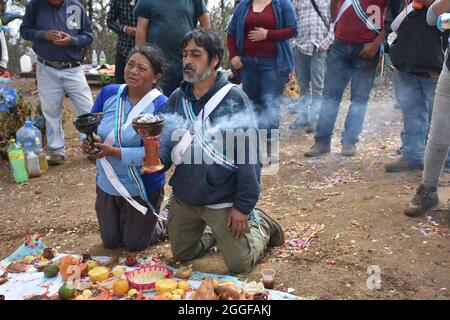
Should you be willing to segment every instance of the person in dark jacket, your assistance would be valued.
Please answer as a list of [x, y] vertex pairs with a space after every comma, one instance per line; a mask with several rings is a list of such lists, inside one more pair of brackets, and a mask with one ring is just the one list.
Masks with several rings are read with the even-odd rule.
[[107, 20], [107, 25], [109, 29], [116, 33], [118, 37], [117, 42], [117, 47], [115, 65], [115, 79], [116, 83], [125, 83], [124, 72], [127, 58], [129, 53], [135, 45], [135, 40], [137, 21], [137, 17], [132, 13], [138, 0], [111, 0]]
[[93, 31], [84, 7], [77, 0], [32, 0], [27, 4], [23, 21], [20, 27], [20, 34], [23, 39], [33, 42], [33, 49], [37, 56], [37, 62], [36, 76], [40, 102], [46, 122], [46, 132], [49, 158], [47, 162], [51, 165], [61, 164], [65, 161], [64, 146], [64, 132], [61, 123], [63, 98], [66, 91], [78, 115], [88, 113], [93, 103], [91, 92], [81, 65], [83, 51], [90, 46], [93, 40]]
[[[421, 181], [412, 199], [408, 204], [404, 212], [407, 216], [414, 217], [420, 216], [439, 204], [439, 198], [437, 190], [439, 178], [447, 158], [450, 145], [450, 71], [449, 46], [447, 46], [446, 57], [437, 85], [429, 136], [425, 153], [424, 168]], [[450, 0], [439, 0], [429, 7], [427, 14], [427, 21], [429, 25], [434, 26], [438, 23], [438, 19], [441, 14], [450, 12]]]
[[401, 156], [397, 159], [385, 165], [386, 171], [391, 172], [409, 171], [423, 168], [424, 156], [438, 78], [441, 72], [444, 60], [444, 53], [447, 46], [448, 33], [441, 33], [436, 27], [427, 25], [427, 8], [435, 1], [431, 0], [416, 0], [425, 6], [421, 9], [412, 9], [412, 4], [406, 9], [403, 1], [391, 1], [390, 6], [392, 13], [393, 21], [390, 25], [391, 32], [388, 37], [391, 60], [395, 68], [394, 78], [396, 89], [396, 99], [400, 104], [403, 117], [403, 130], [401, 134], [402, 143]]
[[[267, 246], [275, 246], [284, 244], [283, 231], [279, 225], [266, 214], [255, 208], [260, 192], [260, 182], [261, 166], [258, 160], [257, 151], [258, 142], [252, 134], [257, 132], [257, 125], [250, 100], [240, 88], [229, 83], [225, 74], [218, 71], [223, 54], [223, 48], [219, 36], [207, 29], [196, 29], [186, 35], [183, 41], [183, 64], [184, 80], [181, 85], [169, 98], [165, 111], [167, 121], [162, 136], [160, 156], [166, 170], [173, 164], [177, 164], [169, 183], [173, 190], [173, 197], [169, 208], [168, 223], [169, 237], [174, 259], [178, 261], [192, 260], [206, 253], [209, 248], [217, 242], [229, 270], [234, 273], [246, 273], [257, 263]], [[184, 123], [186, 130], [176, 130]], [[215, 105], [214, 109], [206, 106]]]

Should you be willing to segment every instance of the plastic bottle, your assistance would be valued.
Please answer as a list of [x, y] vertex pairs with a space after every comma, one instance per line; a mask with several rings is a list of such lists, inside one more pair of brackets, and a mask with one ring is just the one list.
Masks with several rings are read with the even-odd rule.
[[96, 50], [93, 50], [92, 55], [92, 60], [91, 65], [95, 67], [96, 66], [98, 66], [98, 59], [97, 55]]
[[28, 180], [28, 176], [27, 171], [25, 165], [25, 156], [23, 151], [21, 147], [15, 143], [15, 139], [10, 140], [10, 145], [8, 149], [8, 155], [10, 163], [12, 173], [15, 183], [22, 183]]
[[445, 31], [450, 29], [450, 13], [444, 13], [439, 16], [437, 24], [438, 29], [442, 32], [446, 32]]
[[41, 174], [41, 172], [39, 164], [39, 159], [37, 155], [32, 151], [31, 151], [26, 154], [26, 158], [27, 168], [29, 178], [39, 177]]
[[25, 153], [32, 151], [36, 152], [40, 149], [42, 149], [42, 135], [40, 131], [35, 127], [33, 125], [31, 120], [26, 120], [24, 126], [17, 131], [16, 136], [16, 140], [19, 145], [24, 149]]
[[22, 57], [21, 55], [20, 62], [21, 72], [24, 73], [32, 72], [32, 67], [31, 58], [27, 55], [23, 55]]
[[106, 64], [106, 56], [104, 52], [105, 51], [101, 51], [100, 58], [99, 56], [100, 60], [99, 59], [100, 66], [101, 66], [105, 64]]
[[47, 156], [42, 148], [41, 148], [37, 150], [37, 155], [39, 160], [39, 164], [40, 170], [41, 175], [47, 172], [48, 170], [48, 161]]

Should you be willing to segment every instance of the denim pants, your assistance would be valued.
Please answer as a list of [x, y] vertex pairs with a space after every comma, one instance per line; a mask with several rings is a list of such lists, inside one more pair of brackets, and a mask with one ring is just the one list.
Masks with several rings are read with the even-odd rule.
[[445, 162], [448, 158], [450, 143], [450, 72], [444, 64], [444, 66], [437, 84], [432, 115], [431, 124], [428, 141], [426, 148], [424, 169], [422, 179], [422, 183], [429, 187], [438, 187], [439, 177]]
[[413, 161], [423, 163], [426, 144], [433, 108], [435, 92], [438, 79], [434, 78], [419, 76], [395, 69], [394, 78], [396, 89], [396, 99], [400, 104], [403, 116], [403, 129], [401, 134], [402, 144], [401, 150], [403, 157]]
[[319, 117], [320, 105], [322, 100], [322, 96], [326, 66], [326, 62], [327, 52], [320, 52], [315, 49], [311, 57], [300, 52], [300, 49], [296, 48], [293, 50], [295, 62], [295, 69], [300, 88], [300, 96], [298, 104], [296, 123], [302, 126], [306, 126], [309, 123], [316, 123]]
[[253, 103], [258, 119], [258, 125], [260, 129], [268, 129], [270, 138], [270, 129], [279, 129], [279, 120], [280, 102], [287, 79], [287, 75], [281, 75], [277, 73], [276, 58], [259, 58], [244, 56], [241, 59], [244, 66], [241, 72], [242, 82], [244, 91]]
[[344, 44], [336, 39], [327, 57], [327, 68], [325, 76], [323, 96], [315, 137], [316, 142], [330, 144], [337, 116], [344, 90], [351, 79], [351, 104], [348, 111], [345, 122], [345, 129], [342, 135], [341, 142], [342, 145], [353, 145], [358, 142], [359, 134], [361, 133], [370, 93], [374, 82], [379, 56], [378, 52], [373, 58], [368, 59], [364, 59], [359, 56], [364, 44]]
[[73, 68], [60, 70], [38, 63], [36, 74], [38, 91], [43, 114], [46, 120], [46, 132], [49, 154], [57, 154], [64, 155], [64, 134], [62, 126], [62, 109], [64, 94], [66, 91], [75, 108], [77, 115], [88, 113], [91, 109], [93, 103], [91, 91], [85, 77], [82, 67]]

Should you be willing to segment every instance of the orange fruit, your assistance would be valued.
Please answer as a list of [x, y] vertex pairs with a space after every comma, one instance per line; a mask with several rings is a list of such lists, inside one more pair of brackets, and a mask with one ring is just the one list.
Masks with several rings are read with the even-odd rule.
[[128, 280], [124, 279], [119, 279], [121, 280], [116, 280], [113, 284], [113, 291], [114, 295], [118, 296], [122, 296], [128, 293], [129, 289], [129, 285]]

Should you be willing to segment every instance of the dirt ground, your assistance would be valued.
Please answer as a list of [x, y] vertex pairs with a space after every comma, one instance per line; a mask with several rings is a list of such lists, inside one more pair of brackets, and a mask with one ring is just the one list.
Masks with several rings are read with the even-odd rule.
[[[400, 143], [401, 113], [392, 107], [393, 102], [391, 85], [388, 81], [374, 89], [369, 105], [364, 129], [358, 148], [358, 156], [351, 158], [340, 157], [339, 140], [343, 125], [343, 118], [349, 103], [348, 92], [339, 116], [331, 154], [317, 159], [307, 159], [302, 156], [314, 140], [312, 136], [299, 132], [288, 132], [287, 126], [294, 119], [285, 108], [281, 129], [280, 169], [276, 175], [263, 177], [261, 198], [258, 205], [273, 216], [285, 227], [294, 230], [313, 225], [324, 225], [323, 230], [300, 252], [284, 257], [285, 249], [270, 250], [251, 273], [239, 276], [243, 280], [259, 280], [261, 268], [274, 268], [277, 272], [277, 289], [295, 289], [294, 294], [311, 299], [450, 299], [450, 211], [446, 210], [447, 200], [450, 196], [450, 175], [444, 174], [441, 178], [442, 186], [439, 190], [442, 207], [429, 213], [430, 218], [410, 219], [401, 212], [411, 198], [420, 179], [421, 171], [393, 174], [384, 172], [384, 164], [395, 156]], [[26, 233], [42, 234], [45, 243], [56, 248], [61, 252], [116, 256], [124, 254], [124, 250], [107, 250], [102, 247], [94, 209], [95, 193], [95, 166], [80, 153], [78, 135], [71, 123], [65, 123], [68, 159], [63, 165], [50, 168], [48, 173], [21, 185], [14, 184], [7, 163], [0, 163], [0, 259], [5, 258], [19, 246]], [[227, 273], [219, 250], [193, 262], [195, 271]], [[32, 80], [18, 79], [16, 85], [27, 99], [36, 101], [38, 97], [30, 95], [35, 86]], [[148, 249], [147, 253], [163, 253], [167, 259], [171, 256], [169, 243], [160, 243]], [[367, 285], [372, 279], [367, 271], [377, 269], [378, 265], [381, 281], [379, 289], [369, 289]], [[424, 235], [433, 222], [435, 229], [448, 236]], [[93, 88], [94, 95], [99, 88]], [[165, 194], [171, 193], [168, 187]], [[67, 100], [65, 106], [71, 106]]]

